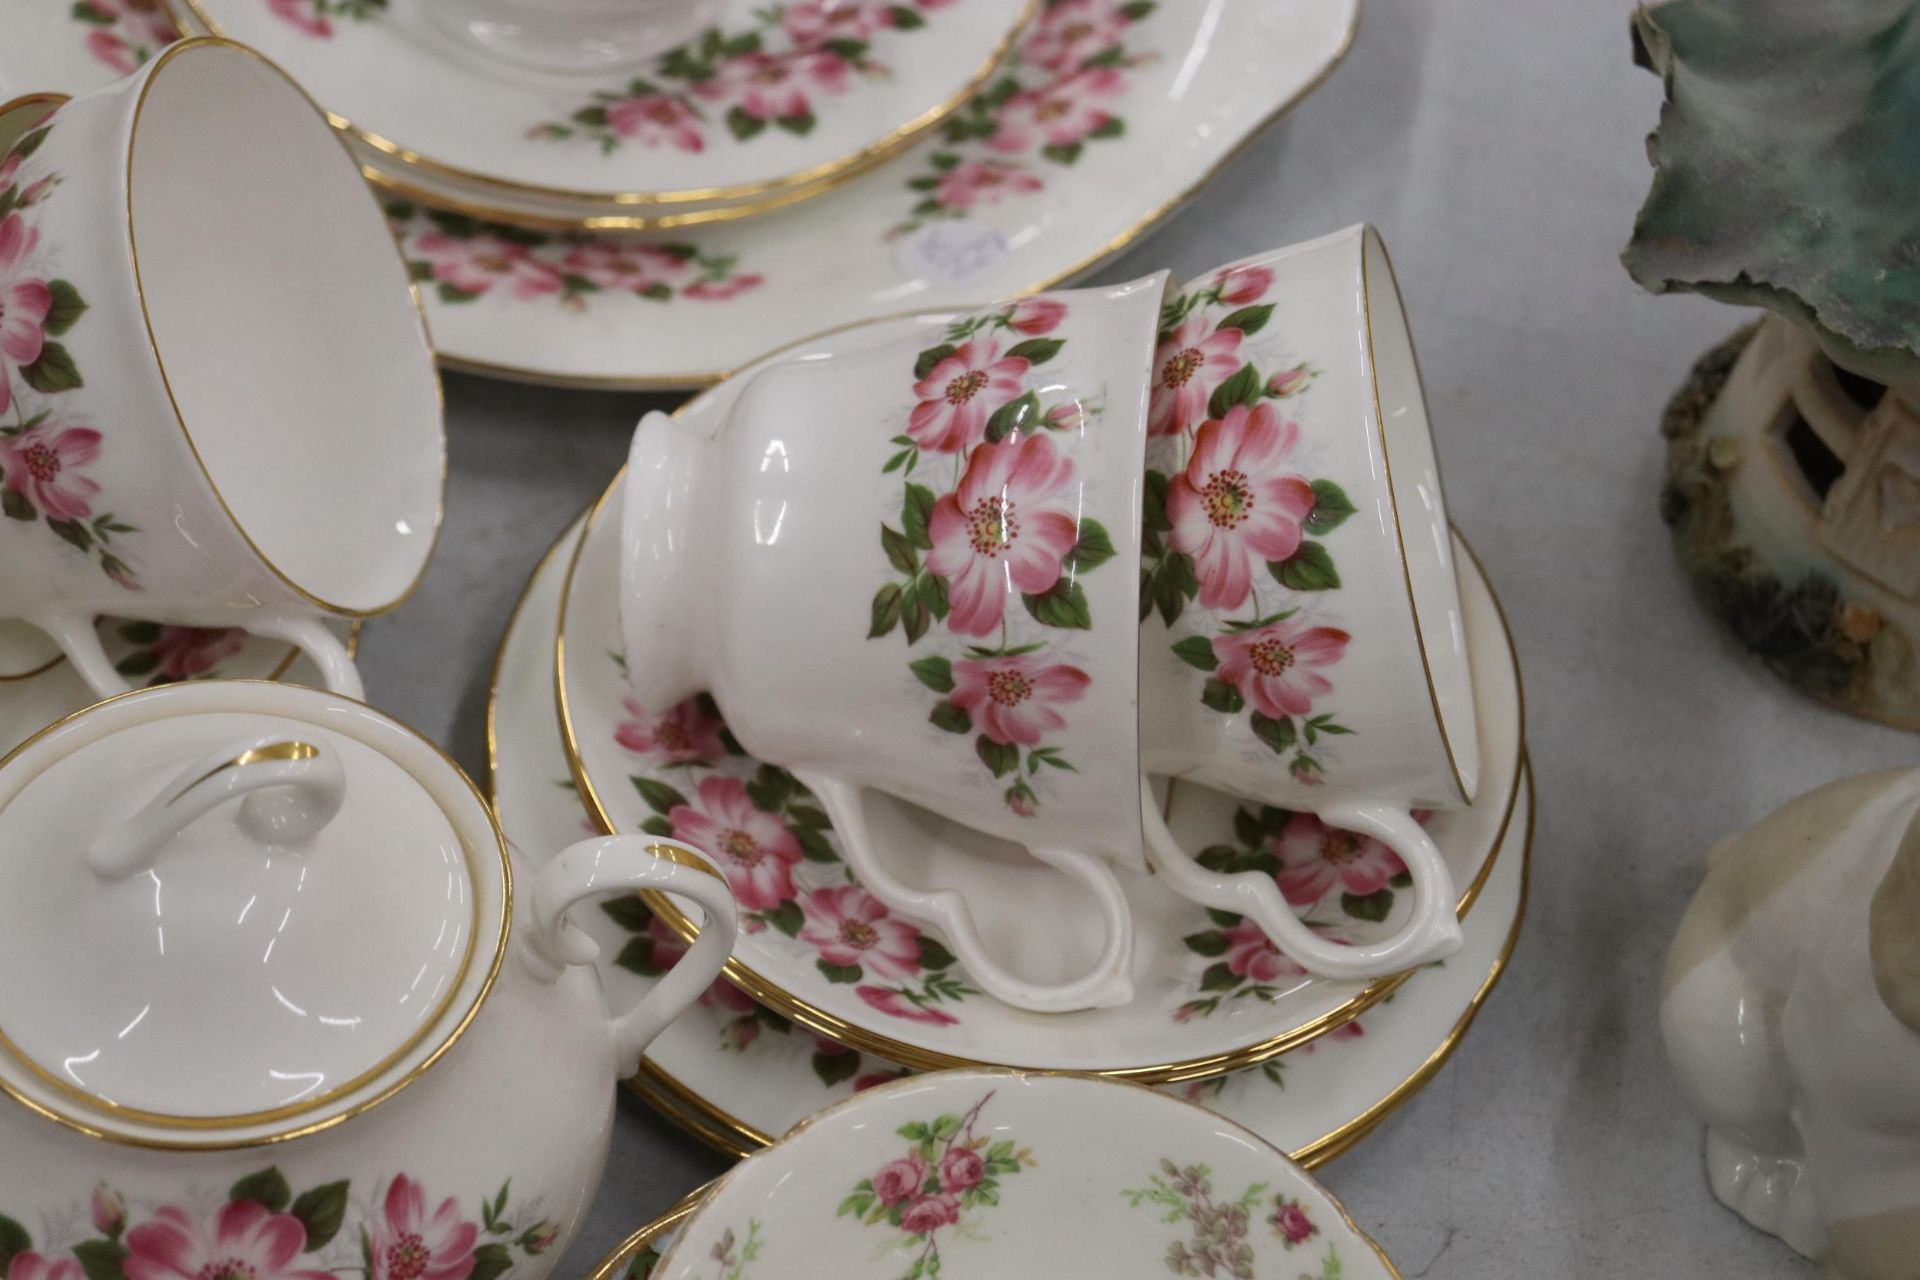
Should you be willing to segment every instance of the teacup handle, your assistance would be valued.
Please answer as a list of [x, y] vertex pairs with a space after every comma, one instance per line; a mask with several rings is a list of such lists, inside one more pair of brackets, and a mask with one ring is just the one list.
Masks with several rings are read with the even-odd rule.
[[705, 921], [691, 949], [630, 1010], [611, 1019], [621, 1077], [636, 1074], [646, 1047], [720, 976], [738, 933], [737, 905], [724, 877], [699, 850], [680, 842], [652, 836], [618, 835], [588, 839], [569, 846], [540, 871], [532, 886], [530, 956], [536, 970], [552, 981], [566, 966], [592, 964], [600, 948], [586, 933], [566, 922], [567, 911], [581, 902], [650, 889], [691, 899], [705, 910]]
[[1019, 977], [992, 958], [963, 896], [956, 890], [919, 890], [896, 878], [876, 853], [857, 785], [807, 771], [794, 770], [795, 776], [823, 803], [840, 841], [841, 850], [863, 886], [888, 907], [941, 932], [970, 976], [989, 995], [1015, 1007], [1040, 1012], [1065, 1012], [1122, 1005], [1132, 1000], [1133, 927], [1130, 907], [1108, 861], [1081, 851], [1028, 847], [1033, 857], [1087, 886], [1098, 903], [1104, 927], [1103, 951], [1087, 973], [1069, 982], [1044, 985]]
[[1173, 838], [1148, 788], [1142, 785], [1142, 815], [1149, 859], [1176, 894], [1201, 905], [1251, 918], [1280, 950], [1313, 974], [1332, 979], [1370, 979], [1408, 970], [1454, 953], [1464, 940], [1456, 913], [1452, 878], [1431, 836], [1404, 808], [1367, 802], [1336, 805], [1317, 811], [1324, 823], [1378, 838], [1400, 856], [1412, 876], [1415, 902], [1411, 919], [1386, 940], [1358, 945], [1337, 944], [1315, 934], [1288, 904], [1273, 876], [1258, 871], [1222, 874], [1203, 869]]
[[120, 880], [150, 866], [168, 841], [213, 809], [237, 799], [242, 801], [237, 820], [243, 832], [263, 845], [295, 848], [315, 836], [339, 811], [345, 795], [345, 780], [337, 755], [306, 742], [269, 735], [234, 742], [200, 756], [129, 819], [103, 832], [86, 852], [89, 866], [102, 879]]
[[[323, 676], [327, 691], [364, 701], [364, 688], [354, 663], [342, 642], [314, 615], [286, 610], [262, 610], [247, 614], [245, 629], [256, 635], [281, 640], [296, 647], [313, 662]], [[101, 699], [131, 692], [132, 685], [114, 668], [100, 641], [92, 615], [65, 613], [34, 617], [27, 620], [53, 638], [81, 677]]]

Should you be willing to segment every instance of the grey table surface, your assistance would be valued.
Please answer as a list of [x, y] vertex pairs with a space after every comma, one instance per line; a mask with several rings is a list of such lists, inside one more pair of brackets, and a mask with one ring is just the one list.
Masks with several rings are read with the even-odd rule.
[[[1916, 760], [1916, 741], [1801, 700], [1737, 651], [1688, 593], [1657, 515], [1660, 408], [1693, 359], [1743, 318], [1705, 300], [1643, 296], [1615, 261], [1649, 177], [1642, 142], [1659, 109], [1657, 80], [1630, 65], [1626, 0], [1369, 0], [1353, 52], [1325, 85], [1233, 163], [1183, 214], [1100, 273], [1112, 281], [1165, 266], [1182, 274], [1368, 218], [1392, 246], [1423, 360], [1454, 518], [1476, 545], [1510, 614], [1524, 669], [1538, 802], [1531, 910], [1509, 973], [1452, 1061], [1423, 1092], [1321, 1175], [1410, 1277], [1809, 1276], [1815, 1269], [1714, 1204], [1700, 1168], [1700, 1133], [1666, 1067], [1654, 1020], [1663, 952], [1711, 842], [1807, 788], [1853, 772]], [[422, 592], [364, 637], [364, 673], [373, 698], [445, 742], [470, 769], [483, 769], [490, 662], [511, 607], [542, 551], [619, 466], [632, 424], [663, 398], [575, 393], [448, 378], [451, 465], [445, 537]], [[561, 1273], [580, 1275], [623, 1236], [727, 1165], [634, 1098], [622, 1097], [608, 1180]]]

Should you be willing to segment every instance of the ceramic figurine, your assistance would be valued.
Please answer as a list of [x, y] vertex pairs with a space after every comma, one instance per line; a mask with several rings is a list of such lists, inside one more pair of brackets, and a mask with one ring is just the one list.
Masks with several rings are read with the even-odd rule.
[[1746, 1220], [1812, 1258], [1825, 1258], [1834, 1280], [1911, 1280], [1920, 1251], [1920, 816], [1920, 769], [1874, 773], [1830, 784], [1797, 799], [1712, 850], [1704, 883], [1683, 918], [1667, 962], [1660, 1026], [1683, 1087], [1707, 1122], [1706, 1157], [1713, 1192]]
[[[1637, 281], [1654, 292], [1685, 290], [1774, 312], [1704, 357], [1666, 413], [1668, 456], [1662, 510], [1687, 573], [1744, 645], [1797, 688], [1854, 713], [1920, 728], [1920, 682], [1911, 639], [1920, 627], [1920, 270], [1909, 245], [1916, 172], [1899, 149], [1920, 122], [1920, 97], [1889, 91], [1920, 52], [1905, 5], [1882, 0], [1679, 0], [1635, 15], [1639, 56], [1666, 84], [1667, 102], [1648, 148], [1657, 173], [1623, 260]], [[1836, 163], [1863, 176], [1862, 182], [1832, 183]], [[1782, 130], [1782, 119], [1808, 122], [1805, 128]]]

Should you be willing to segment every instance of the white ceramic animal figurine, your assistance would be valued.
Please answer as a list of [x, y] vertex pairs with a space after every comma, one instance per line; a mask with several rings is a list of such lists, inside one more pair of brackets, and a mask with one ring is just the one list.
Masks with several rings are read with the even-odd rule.
[[1685, 1088], [1708, 1123], [1706, 1154], [1712, 1189], [1725, 1204], [1809, 1258], [1824, 1259], [1833, 1280], [1911, 1280], [1920, 1274], [1920, 816], [1920, 768], [1843, 779], [1799, 798], [1712, 850], [1703, 884], [1682, 920], [1667, 964], [1660, 1020], [1668, 1051]]

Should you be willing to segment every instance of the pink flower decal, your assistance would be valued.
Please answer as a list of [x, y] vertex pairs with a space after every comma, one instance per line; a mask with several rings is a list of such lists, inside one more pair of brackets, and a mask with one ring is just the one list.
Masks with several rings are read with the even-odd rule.
[[1233, 975], [1259, 983], [1272, 983], [1284, 977], [1303, 976], [1305, 970], [1279, 950], [1259, 927], [1250, 921], [1244, 920], [1221, 931], [1227, 942], [1225, 962]]
[[48, 519], [64, 521], [84, 520], [92, 514], [91, 501], [101, 491], [99, 484], [78, 471], [99, 459], [102, 436], [90, 428], [64, 427], [47, 420], [12, 437], [0, 437], [0, 463], [5, 469], [4, 489], [21, 496]]
[[1149, 434], [1156, 437], [1176, 434], [1205, 419], [1207, 404], [1213, 388], [1240, 369], [1243, 336], [1238, 329], [1217, 329], [1203, 314], [1191, 315], [1158, 345], [1154, 358], [1155, 380], [1150, 399]]
[[867, 41], [880, 30], [892, 24], [884, 7], [855, 0], [801, 0], [781, 12], [781, 25], [789, 37], [799, 46], [818, 46], [830, 40]]
[[800, 903], [805, 921], [797, 937], [815, 948], [826, 964], [843, 967], [857, 967], [883, 980], [905, 980], [917, 977], [921, 969], [919, 931], [912, 925], [889, 916], [887, 907], [858, 885], [846, 884], [815, 889], [801, 896]]
[[1273, 285], [1274, 273], [1271, 268], [1263, 266], [1243, 266], [1219, 273], [1212, 283], [1220, 289], [1219, 300], [1229, 306], [1238, 307], [1253, 304], [1264, 298]]
[[1028, 337], [1045, 335], [1058, 327], [1068, 314], [1067, 304], [1051, 297], [1036, 297], [1022, 300], [1016, 303], [1008, 314], [1007, 323], [1010, 328]]
[[371, 1222], [369, 1241], [373, 1265], [368, 1280], [464, 1280], [474, 1270], [478, 1226], [462, 1217], [454, 1197], [447, 1198], [429, 1215], [425, 1192], [418, 1182], [403, 1174], [395, 1177], [387, 1188], [382, 1213]]
[[897, 990], [864, 984], [855, 989], [858, 996], [871, 1007], [882, 1013], [905, 1020], [940, 1026], [956, 1025], [959, 1019], [937, 1008], [915, 1004]]
[[1078, 538], [1073, 464], [1044, 434], [1021, 438], [1016, 434], [998, 443], [976, 447], [956, 489], [937, 500], [930, 515], [928, 568], [948, 583], [951, 611], [947, 624], [960, 635], [984, 636], [1000, 626], [1010, 593], [1044, 594], [1055, 585]]
[[90, 1198], [89, 1208], [90, 1218], [96, 1230], [104, 1235], [116, 1235], [124, 1228], [126, 1221], [126, 1206], [123, 1196], [104, 1181], [97, 1184]]
[[1113, 68], [1101, 67], [1073, 73], [1042, 87], [1017, 93], [1007, 100], [999, 114], [998, 127], [987, 143], [990, 148], [1007, 153], [1019, 153], [1039, 146], [1068, 147], [1113, 124], [1114, 116], [1099, 100], [1119, 97], [1126, 89], [1126, 78]]
[[1223, 419], [1202, 424], [1186, 469], [1173, 477], [1167, 489], [1166, 508], [1172, 527], [1169, 539], [1174, 548], [1193, 557], [1201, 605], [1219, 610], [1238, 608], [1250, 595], [1256, 563], [1287, 560], [1300, 548], [1303, 522], [1315, 507], [1315, 491], [1306, 479], [1283, 468], [1300, 435], [1298, 424], [1280, 419], [1271, 406], [1263, 403], [1252, 409], [1236, 405]]
[[1319, 1232], [1318, 1227], [1313, 1223], [1301, 1201], [1276, 1197], [1274, 1210], [1268, 1219], [1275, 1234], [1281, 1238], [1288, 1249], [1304, 1243]]
[[306, 1244], [306, 1230], [300, 1219], [286, 1213], [274, 1213], [256, 1201], [244, 1198], [223, 1204], [209, 1219], [201, 1219], [174, 1205], [158, 1209], [151, 1219], [126, 1233], [123, 1268], [128, 1280], [209, 1280], [213, 1278], [244, 1277], [248, 1280], [332, 1280], [328, 1272], [294, 1265]]
[[808, 90], [838, 94], [845, 90], [849, 68], [845, 60], [833, 52], [818, 50], [784, 58], [758, 52], [742, 54], [721, 62], [712, 77], [695, 83], [694, 92], [711, 101], [731, 103], [747, 116], [760, 121], [809, 121], [813, 113]]
[[1118, 0], [1058, 0], [1045, 8], [1035, 23], [1021, 50], [1022, 61], [1057, 73], [1077, 67], [1088, 58], [1118, 44], [1129, 23]]
[[946, 171], [934, 191], [934, 197], [941, 205], [950, 209], [965, 210], [993, 205], [1010, 195], [1028, 194], [1043, 189], [1044, 183], [1039, 177], [1013, 164], [996, 160], [975, 160], [962, 163]]
[[1271, 844], [1282, 865], [1275, 879], [1288, 903], [1298, 906], [1314, 904], [1336, 887], [1349, 894], [1365, 898], [1386, 888], [1406, 870], [1402, 859], [1388, 846], [1373, 838], [1327, 825], [1314, 814], [1300, 813], [1293, 816]]
[[515, 297], [524, 300], [562, 292], [564, 283], [560, 272], [534, 255], [529, 246], [490, 233], [461, 238], [438, 230], [415, 236], [411, 247], [424, 256], [433, 279], [459, 293], [473, 298], [487, 293], [502, 285]]
[[706, 143], [699, 127], [699, 119], [691, 106], [678, 98], [663, 94], [642, 94], [625, 98], [608, 106], [606, 112], [608, 127], [617, 135], [653, 148], [664, 145], [689, 153], [701, 153]]
[[161, 47], [178, 38], [178, 33], [158, 0], [77, 0], [71, 11], [74, 20], [94, 25], [85, 42], [87, 50], [99, 62], [120, 74], [131, 74]]
[[310, 37], [321, 39], [330, 39], [333, 33], [333, 25], [312, 0], [268, 0], [268, 8], [275, 15]]
[[32, 1250], [23, 1250], [12, 1257], [6, 1275], [6, 1280], [84, 1280], [84, 1273], [79, 1263], [73, 1258], [50, 1259]]
[[686, 286], [683, 291], [684, 297], [708, 301], [724, 301], [754, 289], [764, 282], [764, 275], [750, 273], [723, 279], [703, 279]]
[[694, 803], [674, 806], [668, 814], [674, 836], [704, 850], [720, 864], [741, 907], [749, 911], [769, 911], [795, 895], [791, 868], [803, 858], [802, 846], [779, 818], [755, 808], [741, 779], [713, 774], [701, 780]]
[[996, 410], [1025, 393], [1023, 378], [1031, 365], [1022, 357], [1002, 357], [997, 343], [988, 338], [976, 338], [960, 345], [915, 384], [914, 393], [920, 399], [909, 419], [908, 434], [921, 448], [940, 453], [964, 453], [983, 438], [988, 417]]
[[918, 1194], [928, 1175], [928, 1165], [917, 1155], [909, 1155], [885, 1164], [873, 1179], [874, 1192], [881, 1203], [889, 1206], [903, 1202]]
[[44, 323], [52, 307], [53, 295], [45, 281], [28, 273], [25, 260], [37, 244], [38, 234], [17, 211], [0, 220], [0, 412], [11, 406], [10, 366], [26, 366], [39, 358], [45, 341]]
[[658, 765], [679, 765], [718, 759], [726, 754], [721, 720], [706, 711], [698, 696], [685, 700], [661, 716], [653, 717], [631, 696], [622, 700], [628, 718], [621, 721], [615, 732], [616, 741], [623, 749]]
[[982, 1181], [986, 1172], [985, 1161], [977, 1151], [970, 1148], [956, 1146], [951, 1148], [941, 1160], [940, 1171], [942, 1186], [947, 1192], [958, 1193], [971, 1189]]
[[985, 659], [961, 659], [952, 664], [954, 687], [950, 701], [968, 712], [976, 729], [996, 743], [1037, 747], [1046, 733], [1064, 728], [1067, 721], [1057, 708], [1080, 700], [1092, 681], [1083, 670], [1064, 664], [1047, 664], [1036, 654], [1021, 654]]
[[959, 1221], [959, 1201], [957, 1196], [942, 1194], [922, 1197], [910, 1204], [903, 1213], [900, 1226], [910, 1235], [925, 1236]]
[[1284, 620], [1253, 629], [1221, 634], [1211, 641], [1218, 662], [1217, 678], [1235, 687], [1246, 701], [1272, 720], [1309, 713], [1313, 699], [1329, 693], [1334, 686], [1320, 671], [1339, 662], [1351, 637], [1337, 628], [1313, 626], [1298, 620]]
[[568, 272], [586, 279], [601, 289], [633, 293], [642, 296], [668, 296], [668, 282], [687, 271], [686, 260], [673, 252], [651, 245], [642, 245], [608, 237], [602, 237], [572, 246], [561, 259], [561, 266]]
[[203, 628], [167, 625], [161, 628], [160, 635], [147, 650], [158, 660], [157, 674], [167, 680], [185, 680], [210, 674], [221, 661], [240, 652], [244, 644], [245, 631], [235, 628]]

